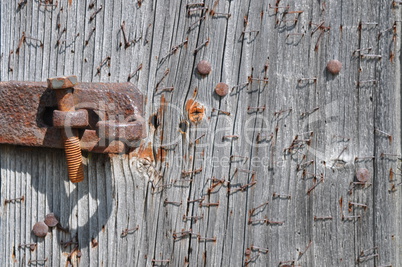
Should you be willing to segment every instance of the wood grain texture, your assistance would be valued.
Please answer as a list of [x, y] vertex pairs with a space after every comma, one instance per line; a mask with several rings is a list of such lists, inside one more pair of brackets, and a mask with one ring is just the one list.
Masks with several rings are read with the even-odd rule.
[[[23, 266], [34, 260], [48, 259], [45, 264], [51, 266], [67, 265], [68, 261], [75, 266], [245, 266], [275, 266], [292, 263], [297, 266], [400, 266], [402, 261], [401, 220], [401, 73], [400, 64], [401, 6], [389, 0], [333, 1], [222, 1], [204, 1], [208, 11], [187, 6], [190, 1], [121, 1], [93, 0], [79, 1], [59, 0], [57, 6], [45, 6], [36, 1], [1, 1], [0, 8], [0, 80], [44, 81], [49, 77], [74, 74], [83, 82], [133, 82], [146, 95], [145, 118], [149, 121], [147, 137], [139, 148], [130, 155], [112, 155], [84, 154], [86, 180], [78, 184], [69, 183], [63, 150], [1, 145], [0, 149], [1, 183], [0, 266]], [[59, 216], [61, 225], [69, 229], [68, 233], [52, 229], [45, 238], [37, 238], [31, 232], [33, 225], [51, 212]], [[197, 124], [190, 121], [188, 111], [190, 101], [206, 108], [204, 119]], [[358, 168], [367, 168], [372, 176], [367, 184], [352, 187]], [[326, 63], [334, 58], [344, 64], [340, 74], [335, 76], [327, 72]], [[209, 60], [213, 71], [206, 77], [197, 74], [196, 66], [200, 60]], [[226, 82], [231, 89], [226, 97], [218, 97], [213, 91], [218, 82]], [[26, 243], [38, 243], [35, 250], [18, 246]], [[74, 239], [79, 243], [67, 246], [62, 243]], [[124, 20], [128, 48], [121, 27]], [[7, 199], [21, 198], [25, 200], [6, 203]], [[223, 181], [214, 185], [213, 178]], [[19, 46], [23, 32], [26, 38]], [[163, 91], [168, 87], [174, 87], [173, 91]], [[364, 204], [364, 208], [349, 202]]]

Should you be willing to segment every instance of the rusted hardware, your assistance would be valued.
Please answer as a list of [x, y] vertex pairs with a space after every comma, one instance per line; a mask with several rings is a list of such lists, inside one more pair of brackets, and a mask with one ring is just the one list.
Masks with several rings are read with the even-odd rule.
[[46, 82], [21, 82], [11, 81], [9, 82], [0, 82], [0, 130], [0, 143], [28, 146], [59, 148], [64, 148], [61, 128], [67, 129], [70, 134], [72, 129], [77, 129], [80, 140], [80, 146], [82, 150], [98, 153], [125, 153], [139, 145], [139, 140], [145, 137], [145, 121], [143, 117], [143, 95], [132, 83], [79, 83], [75, 85], [72, 95], [73, 103], [69, 103], [77, 110], [66, 112], [58, 108], [56, 93], [48, 87]]
[[[77, 83], [77, 76], [67, 76], [69, 77], [48, 78], [48, 88], [55, 90], [59, 111], [53, 111], [54, 116], [52, 117], [57, 120], [52, 122], [54, 126], [62, 128], [62, 135], [64, 142], [68, 171], [68, 175], [71, 182], [76, 183], [80, 182], [84, 180], [84, 176], [81, 151], [78, 131], [77, 127], [85, 127], [89, 125], [87, 111], [83, 109], [81, 116], [75, 109], [73, 94], [73, 88]], [[78, 118], [78, 122], [78, 125], [74, 119]], [[68, 129], [72, 132], [67, 133]], [[66, 124], [67, 120], [70, 122]]]

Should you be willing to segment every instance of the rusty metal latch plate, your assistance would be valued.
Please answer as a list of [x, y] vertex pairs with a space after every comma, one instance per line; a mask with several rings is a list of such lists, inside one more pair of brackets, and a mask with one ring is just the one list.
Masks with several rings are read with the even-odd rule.
[[[69, 112], [68, 117], [62, 112], [57, 112], [57, 103], [55, 92], [47, 87], [47, 82], [21, 82], [11, 81], [9, 82], [0, 82], [0, 143], [39, 147], [64, 148], [62, 134], [60, 130], [60, 125], [67, 127], [73, 125], [81, 126], [79, 130], [81, 149], [98, 153], [123, 153], [138, 146], [139, 140], [145, 137], [145, 122], [143, 118], [143, 95], [132, 83], [78, 83], [74, 88], [73, 95], [76, 112]], [[88, 121], [87, 127], [84, 122]]]

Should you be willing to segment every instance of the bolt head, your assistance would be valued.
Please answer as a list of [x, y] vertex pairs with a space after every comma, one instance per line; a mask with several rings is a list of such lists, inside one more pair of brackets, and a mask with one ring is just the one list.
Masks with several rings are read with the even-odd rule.
[[44, 223], [49, 227], [55, 227], [59, 222], [57, 218], [54, 213], [50, 213], [46, 215]]
[[38, 237], [45, 237], [47, 234], [49, 229], [47, 225], [43, 222], [37, 222], [33, 227], [33, 233]]
[[331, 74], [335, 75], [339, 74], [340, 70], [341, 72], [342, 67], [342, 63], [340, 61], [336, 60], [332, 60], [327, 63], [327, 69]]
[[72, 88], [76, 85], [78, 84], [77, 76], [66, 76], [64, 77], [59, 77], [51, 78], [47, 79], [48, 87], [49, 88], [55, 90]]
[[215, 93], [220, 96], [223, 97], [227, 95], [229, 90], [229, 86], [225, 83], [221, 82], [217, 84], [215, 88]]
[[197, 68], [198, 72], [202, 75], [208, 75], [211, 71], [211, 65], [207, 60], [203, 60], [201, 61], [197, 64]]
[[370, 176], [370, 173], [368, 169], [364, 168], [361, 168], [356, 171], [356, 179], [360, 182], [365, 183], [369, 180]]

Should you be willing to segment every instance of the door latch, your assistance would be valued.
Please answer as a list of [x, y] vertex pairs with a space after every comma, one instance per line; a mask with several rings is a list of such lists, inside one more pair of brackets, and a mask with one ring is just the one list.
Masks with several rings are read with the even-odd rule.
[[[76, 75], [67, 77], [51, 78], [47, 82], [20, 82], [16, 81], [0, 82], [0, 133], [0, 143], [28, 146], [57, 148], [72, 147], [74, 152], [66, 151], [66, 154], [71, 153], [71, 159], [81, 163], [81, 150], [97, 153], [126, 153], [138, 146], [141, 139], [145, 137], [145, 121], [143, 117], [143, 95], [132, 83], [78, 83]], [[73, 182], [81, 181], [84, 177], [72, 175], [80, 172], [76, 166], [69, 176]]]

